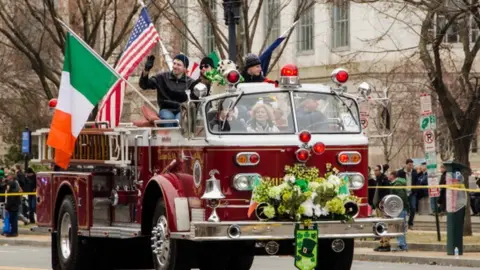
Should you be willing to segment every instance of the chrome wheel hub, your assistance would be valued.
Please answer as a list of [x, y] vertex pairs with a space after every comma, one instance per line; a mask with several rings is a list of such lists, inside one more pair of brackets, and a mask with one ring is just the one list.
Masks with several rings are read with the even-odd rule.
[[71, 253], [71, 236], [72, 238], [71, 231], [71, 218], [69, 214], [70, 213], [64, 213], [62, 217], [60, 231], [60, 248], [62, 255], [64, 259], [68, 259]]
[[151, 242], [152, 240], [152, 250], [156, 257], [158, 265], [162, 268], [167, 265], [169, 261], [170, 251], [170, 247], [168, 227], [167, 220], [165, 216], [160, 216], [155, 227], [153, 228]]

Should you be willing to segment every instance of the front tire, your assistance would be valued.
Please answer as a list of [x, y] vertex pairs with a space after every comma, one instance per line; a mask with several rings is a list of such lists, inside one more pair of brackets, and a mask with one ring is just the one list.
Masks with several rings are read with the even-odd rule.
[[60, 207], [57, 222], [57, 229], [58, 233], [56, 238], [58, 266], [60, 270], [78, 270], [81, 268], [79, 264], [80, 263], [81, 253], [80, 241], [78, 235], [78, 230], [77, 215], [74, 198], [71, 194], [64, 197], [64, 198]]
[[[318, 245], [318, 249], [317, 258], [318, 264], [315, 270], [328, 270], [332, 269], [339, 270], [350, 270], [353, 261], [354, 253], [354, 239], [319, 239]], [[336, 251], [333, 250], [333, 245], [336, 249]]]
[[[151, 245], [152, 244], [153, 259], [154, 269], [159, 270], [185, 270], [190, 269], [189, 264], [190, 260], [193, 258], [193, 254], [189, 254], [181, 241], [182, 240], [170, 239], [169, 235], [170, 233], [168, 226], [168, 221], [166, 215], [165, 205], [163, 199], [159, 199], [155, 208], [153, 217]], [[190, 255], [190, 258], [186, 257]]]

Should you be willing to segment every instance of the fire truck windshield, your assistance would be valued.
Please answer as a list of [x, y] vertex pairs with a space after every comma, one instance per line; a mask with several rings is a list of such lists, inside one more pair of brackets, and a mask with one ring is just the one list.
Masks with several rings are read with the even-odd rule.
[[357, 103], [351, 98], [328, 93], [291, 91], [293, 92], [269, 92], [242, 94], [235, 107], [228, 111], [239, 95], [234, 95], [230, 97], [213, 100], [207, 105], [207, 118], [209, 131], [214, 134], [235, 134], [244, 133], [267, 134], [291, 134], [303, 130], [308, 130], [312, 133], [361, 133]]

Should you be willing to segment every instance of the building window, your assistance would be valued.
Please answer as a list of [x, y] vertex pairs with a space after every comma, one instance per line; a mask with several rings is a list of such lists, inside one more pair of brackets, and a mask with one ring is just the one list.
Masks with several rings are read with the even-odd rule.
[[311, 51], [314, 47], [314, 8], [312, 7], [304, 12], [301, 17], [299, 23], [297, 30], [297, 51], [300, 52]]
[[[214, 50], [215, 48], [215, 39], [213, 23], [217, 20], [212, 21], [212, 22], [207, 19], [209, 18], [206, 18], [205, 26], [204, 31], [204, 44], [205, 50], [207, 54]], [[217, 12], [216, 1], [214, 0], [209, 0], [209, 6], [211, 11], [214, 18], [217, 18]]]
[[264, 8], [264, 35], [267, 39], [267, 46], [274, 42], [280, 35], [280, 8], [281, 10], [280, 0], [266, 0]]
[[339, 0], [332, 6], [332, 49], [344, 48], [349, 46], [350, 37], [349, 20], [350, 11], [349, 0]]
[[187, 0], [178, 0], [174, 2], [174, 7], [176, 11], [178, 14], [179, 19], [179, 23], [180, 39], [180, 50], [183, 54], [187, 55], [188, 53], [188, 40], [186, 37], [188, 34], [187, 28], [188, 22], [188, 4]]
[[[471, 14], [469, 14], [462, 18], [458, 18], [451, 23], [444, 36], [442, 41], [445, 43], [457, 43], [462, 42], [461, 37], [459, 31], [462, 26], [468, 28], [469, 33], [469, 37], [470, 43], [474, 43], [479, 35], [479, 30], [474, 18]], [[439, 33], [445, 25], [447, 21], [445, 14], [439, 14], [437, 13], [434, 18], [429, 30], [429, 41], [433, 42], [433, 37], [438, 37], [437, 33]], [[448, 7], [448, 8], [453, 10], [463, 8], [468, 8], [463, 2], [453, 1], [449, 1], [445, 3]], [[465, 17], [466, 21], [463, 21]]]

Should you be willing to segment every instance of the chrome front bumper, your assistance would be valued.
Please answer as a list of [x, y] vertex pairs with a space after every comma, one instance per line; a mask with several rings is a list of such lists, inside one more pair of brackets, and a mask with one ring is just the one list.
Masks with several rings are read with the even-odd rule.
[[[295, 222], [260, 222], [240, 221], [238, 222], [192, 222], [190, 232], [185, 232], [171, 233], [171, 238], [180, 239], [185, 239], [195, 241], [218, 241], [241, 240], [271, 240], [294, 239]], [[383, 218], [363, 218], [361, 219], [356, 219], [350, 222], [338, 221], [317, 221], [313, 223], [318, 224], [318, 232], [319, 238], [354, 238], [377, 237], [394, 237], [404, 235], [405, 231], [402, 218], [389, 219]]]

